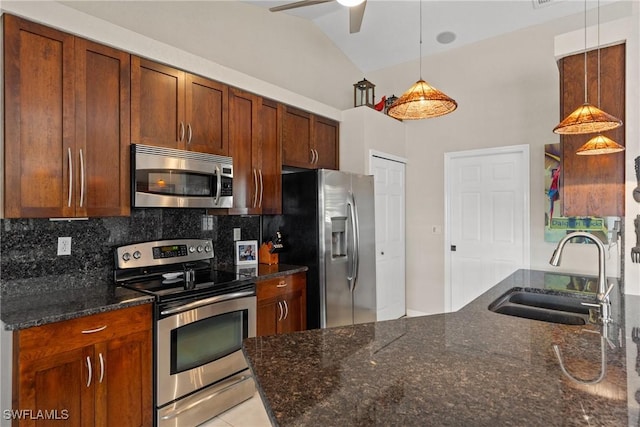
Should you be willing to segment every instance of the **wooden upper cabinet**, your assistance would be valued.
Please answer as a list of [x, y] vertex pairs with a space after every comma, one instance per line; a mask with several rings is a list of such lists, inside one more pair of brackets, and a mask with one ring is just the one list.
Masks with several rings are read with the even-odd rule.
[[338, 169], [339, 137], [339, 126], [338, 122], [329, 119], [314, 115], [312, 125], [312, 134], [313, 144], [316, 151], [316, 155], [315, 168]]
[[283, 165], [311, 169], [319, 168], [338, 169], [338, 141], [339, 126], [338, 122], [287, 106], [284, 111], [282, 148], [283, 156]]
[[186, 132], [184, 120], [184, 72], [176, 69], [134, 56], [132, 56], [131, 81], [131, 134], [132, 142], [136, 143], [173, 148], [181, 148]]
[[289, 166], [308, 168], [313, 168], [314, 154], [312, 150], [311, 129], [311, 114], [303, 111], [286, 106], [284, 111], [283, 120], [282, 149], [283, 164]]
[[282, 174], [282, 117], [284, 109], [283, 105], [271, 100], [265, 99], [261, 99], [258, 112], [259, 136], [261, 160], [260, 175], [262, 192], [259, 207], [260, 205], [263, 214], [282, 214], [282, 182], [281, 178]]
[[228, 126], [227, 113], [228, 89], [226, 85], [145, 59], [134, 56], [132, 60], [131, 85], [131, 136], [134, 143], [188, 150], [228, 156]]
[[[562, 155], [562, 172], [561, 183], [563, 210], [563, 216], [625, 216], [624, 199], [625, 152], [602, 155], [577, 155], [576, 150], [597, 134], [561, 135]], [[596, 49], [587, 53], [588, 101], [625, 122], [625, 45], [621, 44], [600, 49], [600, 103], [598, 103], [598, 54]], [[563, 57], [559, 62], [560, 78], [561, 120], [585, 102], [584, 96], [584, 53]], [[602, 134], [625, 146], [625, 125]]]
[[[125, 216], [130, 214], [130, 169], [129, 165], [130, 127], [130, 54], [82, 39], [76, 38], [76, 139], [80, 157], [80, 168], [76, 184], [77, 216]], [[83, 188], [83, 172], [85, 184]]]
[[258, 96], [238, 89], [231, 88], [229, 92], [229, 134], [232, 141], [230, 154], [233, 159], [234, 172], [233, 193], [234, 200], [232, 213], [259, 213], [258, 202], [260, 187], [258, 172], [260, 165], [257, 125]]
[[129, 55], [20, 18], [4, 14], [5, 137], [5, 218], [18, 218], [128, 215], [129, 211], [128, 181], [129, 109]]

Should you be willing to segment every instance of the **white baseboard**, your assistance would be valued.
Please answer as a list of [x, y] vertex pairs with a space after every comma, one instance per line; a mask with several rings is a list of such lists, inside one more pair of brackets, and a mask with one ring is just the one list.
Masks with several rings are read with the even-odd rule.
[[406, 316], [409, 317], [416, 317], [429, 315], [429, 313], [427, 313], [415, 310], [411, 310], [407, 309], [406, 312]]

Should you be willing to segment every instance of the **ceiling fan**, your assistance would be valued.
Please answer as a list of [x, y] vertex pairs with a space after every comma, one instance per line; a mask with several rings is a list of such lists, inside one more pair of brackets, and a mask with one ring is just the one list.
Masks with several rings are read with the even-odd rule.
[[349, 27], [352, 34], [360, 31], [366, 5], [366, 0], [304, 0], [269, 8], [270, 11], [275, 12], [313, 5], [335, 1], [350, 8], [349, 12], [350, 22]]

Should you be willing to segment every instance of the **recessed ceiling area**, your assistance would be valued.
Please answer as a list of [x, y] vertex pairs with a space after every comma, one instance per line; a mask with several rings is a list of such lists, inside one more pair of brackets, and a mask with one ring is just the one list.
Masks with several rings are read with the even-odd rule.
[[[419, 55], [420, 2], [416, 0], [397, 1], [383, 0], [368, 0], [360, 33], [349, 34], [348, 9], [335, 1], [273, 13], [285, 13], [312, 21], [365, 73], [417, 59]], [[459, 1], [455, 0], [441, 1], [423, 0], [422, 8], [423, 20], [423, 55], [429, 55], [567, 16], [584, 12], [585, 3], [580, 0], [557, 0]], [[287, 4], [293, 1], [272, 1], [252, 0], [245, 3], [265, 8]], [[588, 0], [587, 5], [588, 25], [595, 25], [597, 1]], [[612, 3], [628, 3], [620, 7], [630, 7], [630, 2], [601, 0], [601, 8]], [[445, 34], [443, 42], [437, 40], [440, 34]], [[448, 33], [455, 35], [455, 40], [446, 43], [452, 37]], [[608, 18], [603, 14], [601, 22]]]

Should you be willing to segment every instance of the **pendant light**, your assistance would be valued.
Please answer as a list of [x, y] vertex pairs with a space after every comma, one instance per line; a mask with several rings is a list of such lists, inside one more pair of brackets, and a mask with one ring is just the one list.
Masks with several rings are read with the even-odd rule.
[[[599, 134], [588, 141], [577, 150], [576, 154], [581, 155], [596, 155], [617, 153], [625, 150], [625, 148], [611, 139], [603, 135]], [[598, 78], [597, 82], [598, 96], [598, 106], [600, 106], [601, 100], [601, 93], [600, 76], [601, 72], [600, 67], [600, 4], [598, 0], [597, 9], [597, 66]]]
[[[584, 56], [584, 93], [585, 97], [584, 104], [579, 107], [568, 116], [555, 127], [553, 132], [557, 134], [583, 134], [599, 132], [614, 129], [622, 125], [622, 121], [615, 117], [588, 103], [587, 83], [587, 1], [585, 0], [584, 13], [584, 39], [585, 43]], [[599, 21], [598, 23], [598, 32], [599, 30]], [[599, 40], [598, 42], [598, 50], [599, 48]]]
[[454, 111], [457, 107], [456, 101], [430, 85], [422, 79], [422, 0], [420, 0], [420, 55], [419, 59], [420, 63], [420, 79], [395, 101], [388, 110], [388, 115], [401, 120], [412, 120], [436, 117], [444, 115]]

